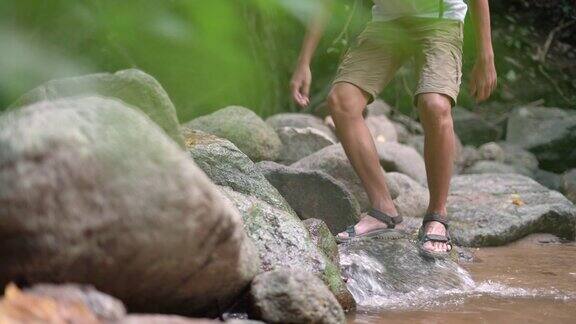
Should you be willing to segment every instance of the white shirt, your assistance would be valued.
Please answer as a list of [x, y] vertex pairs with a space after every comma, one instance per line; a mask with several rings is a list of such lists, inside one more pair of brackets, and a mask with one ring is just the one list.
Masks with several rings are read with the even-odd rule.
[[414, 17], [439, 18], [440, 14], [440, 7], [442, 1], [443, 11], [442, 18], [446, 19], [464, 21], [467, 10], [467, 6], [464, 0], [373, 0], [375, 4], [372, 9], [373, 21], [387, 21], [403, 17]]

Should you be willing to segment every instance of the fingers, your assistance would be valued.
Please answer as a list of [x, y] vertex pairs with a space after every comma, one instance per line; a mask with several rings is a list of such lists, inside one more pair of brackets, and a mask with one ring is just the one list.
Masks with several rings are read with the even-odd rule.
[[309, 85], [307, 86], [303, 83], [294, 81], [292, 82], [291, 83], [291, 90], [293, 99], [299, 106], [304, 107], [308, 106], [309, 104], [308, 92], [309, 90]]

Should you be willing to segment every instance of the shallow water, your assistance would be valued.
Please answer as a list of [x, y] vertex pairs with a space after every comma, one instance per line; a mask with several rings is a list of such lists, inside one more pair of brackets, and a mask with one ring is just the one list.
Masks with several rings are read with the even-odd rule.
[[474, 251], [476, 258], [474, 263], [463, 263], [462, 267], [468, 271], [472, 280], [466, 288], [443, 291], [419, 291], [387, 299], [381, 297], [377, 300], [366, 300], [357, 313], [349, 316], [349, 323], [534, 323], [576, 323], [576, 245], [572, 243], [561, 244], [557, 243], [543, 244], [532, 242], [523, 242], [503, 247], [478, 249]]

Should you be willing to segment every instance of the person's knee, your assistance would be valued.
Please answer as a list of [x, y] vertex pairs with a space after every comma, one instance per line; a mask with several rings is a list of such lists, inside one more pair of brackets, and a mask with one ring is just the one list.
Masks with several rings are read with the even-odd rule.
[[420, 95], [418, 99], [418, 104], [423, 123], [436, 127], [449, 128], [453, 127], [451, 112], [451, 104], [449, 99], [442, 95], [438, 94], [426, 94], [424, 95]]
[[357, 102], [356, 98], [352, 95], [345, 91], [335, 86], [330, 92], [327, 98], [327, 103], [330, 113], [334, 119], [348, 119], [358, 117], [362, 117], [362, 107], [359, 107], [361, 104]]

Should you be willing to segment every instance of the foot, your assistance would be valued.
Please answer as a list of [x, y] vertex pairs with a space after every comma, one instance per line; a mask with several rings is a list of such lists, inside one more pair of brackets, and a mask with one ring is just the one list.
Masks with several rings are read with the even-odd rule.
[[[380, 229], [384, 229], [388, 228], [388, 225], [371, 216], [367, 214], [363, 214], [360, 220], [354, 227], [356, 235], [361, 235], [365, 233]], [[348, 239], [349, 235], [345, 230], [337, 235], [340, 239]], [[398, 215], [394, 215], [394, 217]]]
[[[426, 224], [425, 230], [425, 234], [432, 234], [446, 236], [446, 230], [445, 226], [441, 223], [435, 221], [431, 221]], [[451, 248], [449, 244], [442, 242], [436, 242], [428, 241], [424, 243], [423, 248], [428, 251], [435, 252], [447, 252], [451, 250]]]

